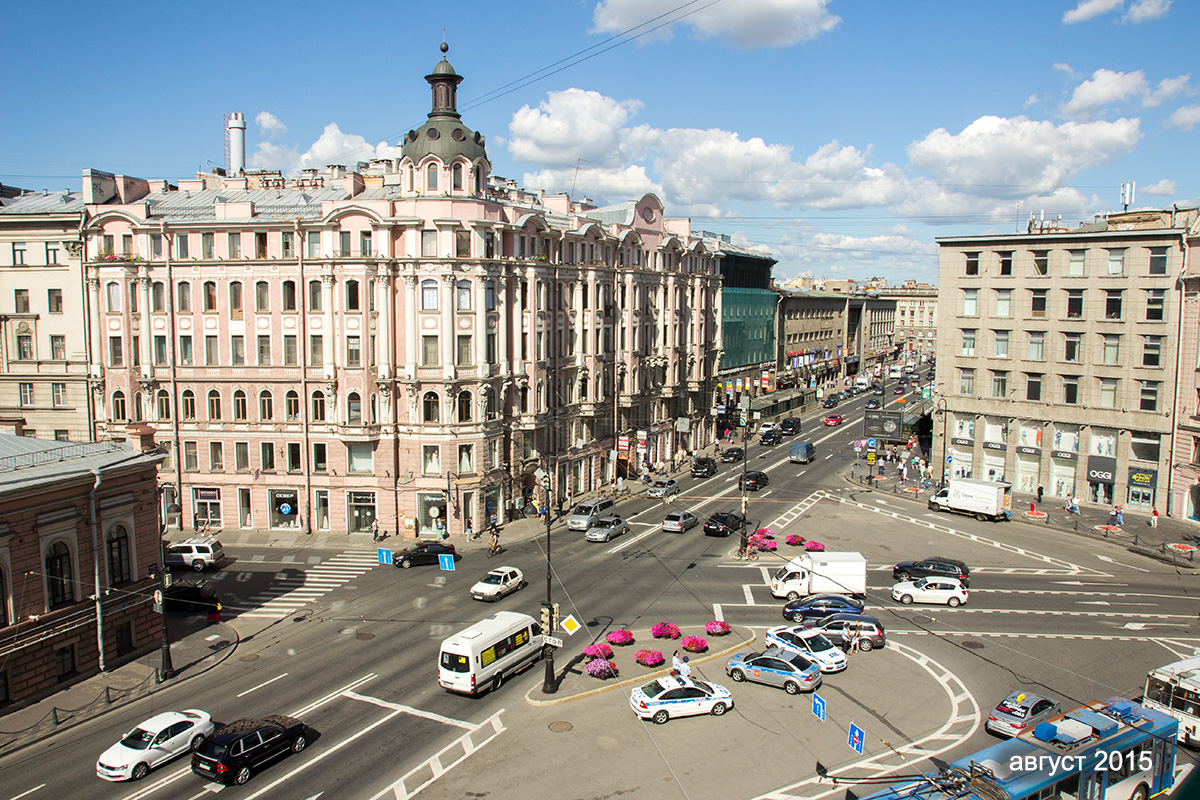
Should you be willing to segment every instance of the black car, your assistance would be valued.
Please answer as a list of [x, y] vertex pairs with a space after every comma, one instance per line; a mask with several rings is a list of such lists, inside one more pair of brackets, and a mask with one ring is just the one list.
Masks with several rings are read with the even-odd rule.
[[250, 776], [268, 763], [284, 756], [289, 752], [298, 753], [305, 749], [311, 734], [309, 728], [297, 718], [276, 715], [258, 719], [241, 719], [217, 729], [192, 756], [191, 768], [194, 773], [208, 779], [228, 785], [246, 783]]
[[836, 393], [830, 395], [825, 398], [823, 405], [826, 408], [833, 408], [838, 405], [840, 400], [838, 395]]
[[807, 597], [787, 602], [783, 607], [782, 614], [785, 620], [792, 621], [818, 620], [834, 614], [848, 613], [853, 614], [861, 614], [865, 606], [862, 601], [844, 595], [834, 594], [822, 594]]
[[879, 409], [881, 405], [880, 401], [874, 397], [866, 399], [865, 405], [865, 409]]
[[782, 435], [789, 436], [794, 435], [801, 432], [801, 418], [785, 418], [780, 424], [779, 430]]
[[173, 583], [164, 592], [164, 610], [170, 612], [208, 613], [219, 605], [219, 599], [211, 587], [205, 581], [179, 581]]
[[392, 552], [393, 565], [399, 568], [408, 568], [415, 565], [430, 564], [438, 564], [440, 555], [448, 554], [458, 559], [454, 545], [441, 543], [425, 542], [403, 550]]
[[704, 535], [725, 537], [731, 534], [739, 534], [744, 526], [744, 520], [734, 512], [720, 512], [712, 515], [704, 526]]
[[715, 460], [711, 458], [704, 457], [695, 459], [691, 469], [691, 475], [694, 477], [708, 477], [716, 474], [717, 470], [717, 464]]
[[883, 384], [875, 384], [872, 388], [872, 393], [875, 395], [881, 395], [885, 394]]
[[738, 484], [739, 491], [743, 488], [749, 491], [756, 491], [769, 485], [769, 478], [765, 472], [757, 471], [750, 471], [739, 477]]
[[744, 458], [745, 454], [744, 450], [742, 448], [734, 447], [732, 448], [726, 449], [722, 455], [722, 461], [728, 463], [740, 461]]
[[779, 429], [773, 429], [763, 433], [760, 438], [760, 443], [763, 445], [770, 446], [778, 444], [782, 442], [782, 435]]
[[954, 559], [934, 556], [921, 561], [904, 561], [895, 565], [892, 572], [893, 580], [902, 581], [924, 577], [948, 577], [958, 579], [964, 587], [968, 587], [970, 580], [970, 571], [966, 564]]

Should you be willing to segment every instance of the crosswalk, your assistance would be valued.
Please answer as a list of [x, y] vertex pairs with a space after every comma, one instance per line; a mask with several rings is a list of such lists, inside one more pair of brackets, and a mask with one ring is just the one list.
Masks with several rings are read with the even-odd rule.
[[237, 617], [243, 619], [280, 619], [298, 611], [314, 601], [369, 571], [379, 563], [376, 552], [348, 551], [339, 554], [317, 565], [309, 565], [297, 576], [275, 582], [269, 590], [249, 598], [250, 606], [245, 610], [238, 610]]

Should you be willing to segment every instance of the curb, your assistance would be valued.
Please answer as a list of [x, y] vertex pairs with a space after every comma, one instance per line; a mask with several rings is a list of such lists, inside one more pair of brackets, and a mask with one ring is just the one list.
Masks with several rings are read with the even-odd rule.
[[[527, 704], [537, 707], [544, 707], [558, 705], [575, 700], [593, 696], [619, 688], [640, 684], [648, 680], [668, 674], [671, 668], [662, 668], [642, 675], [635, 678], [630, 678], [614, 683], [606, 683], [597, 688], [588, 690], [566, 697], [557, 698], [550, 700], [537, 700], [532, 698], [533, 693], [539, 691], [538, 687], [534, 687], [527, 691], [524, 699]], [[752, 629], [745, 628], [750, 637], [737, 644], [717, 652], [713, 652], [694, 660], [690, 660], [689, 664], [702, 664], [720, 658], [752, 644], [758, 638]]]

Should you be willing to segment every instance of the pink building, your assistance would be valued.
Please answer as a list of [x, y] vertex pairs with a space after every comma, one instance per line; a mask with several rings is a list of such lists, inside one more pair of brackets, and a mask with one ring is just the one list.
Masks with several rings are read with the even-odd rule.
[[668, 461], [711, 441], [710, 405], [719, 313], [719, 258], [683, 219], [667, 219], [655, 195], [607, 207], [526, 191], [491, 174], [483, 136], [463, 125], [455, 108], [459, 76], [444, 58], [427, 77], [434, 101], [426, 123], [405, 135], [401, 157], [285, 177], [277, 172], [202, 175], [174, 186], [88, 170], [84, 175], [86, 306], [92, 384], [97, 399], [97, 438], [122, 437], [129, 422], [147, 422], [172, 452], [161, 481], [181, 487], [184, 524], [207, 520], [212, 528], [368, 531], [374, 521], [391, 533], [461, 532], [468, 521], [479, 529], [493, 512], [502, 520], [544, 467], [555, 489], [579, 496], [646, 462]]

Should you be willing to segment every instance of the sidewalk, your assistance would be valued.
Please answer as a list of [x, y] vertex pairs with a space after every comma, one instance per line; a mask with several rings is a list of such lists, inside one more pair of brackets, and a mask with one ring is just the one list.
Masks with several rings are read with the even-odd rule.
[[144, 655], [108, 671], [86, 678], [35, 703], [18, 708], [0, 717], [0, 755], [4, 755], [41, 740], [63, 729], [100, 715], [123, 704], [150, 695], [201, 674], [221, 663], [237, 649], [238, 635], [230, 625], [223, 623], [207, 625], [202, 614], [185, 620], [171, 619], [171, 626], [185, 631], [172, 630], [171, 657], [176, 676], [167, 682], [158, 680], [162, 657], [161, 650], [156, 647]]

